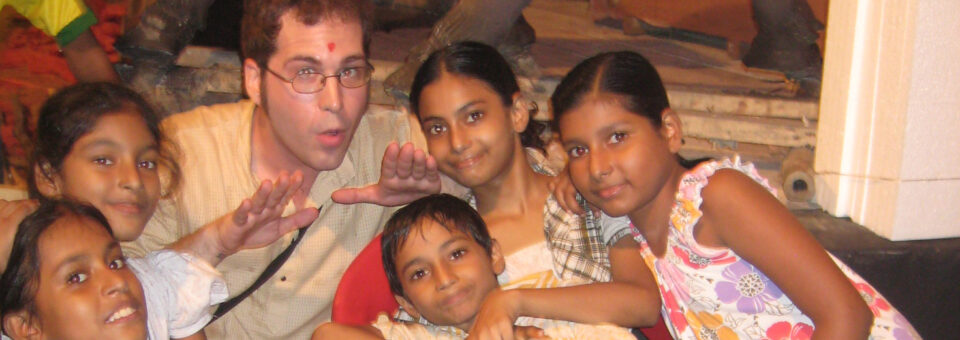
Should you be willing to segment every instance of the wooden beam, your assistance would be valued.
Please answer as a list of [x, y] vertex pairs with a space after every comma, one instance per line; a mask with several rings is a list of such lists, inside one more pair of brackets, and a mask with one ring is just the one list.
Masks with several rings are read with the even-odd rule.
[[668, 89], [668, 96], [671, 106], [678, 109], [690, 110], [715, 113], [725, 113], [750, 116], [777, 118], [784, 118], [804, 120], [818, 120], [818, 102], [811, 100], [797, 100], [780, 98], [760, 97], [715, 93], [710, 93], [682, 90]]
[[765, 118], [732, 115], [689, 110], [677, 110], [682, 122], [684, 135], [694, 137], [709, 139], [733, 141], [789, 147], [814, 146], [816, 142], [816, 121], [805, 122], [791, 119]]

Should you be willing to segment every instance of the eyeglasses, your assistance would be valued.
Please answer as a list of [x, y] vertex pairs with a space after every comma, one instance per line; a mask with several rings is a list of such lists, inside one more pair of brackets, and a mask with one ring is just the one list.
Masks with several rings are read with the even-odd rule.
[[305, 72], [299, 73], [289, 79], [266, 67], [264, 69], [275, 76], [288, 83], [290, 83], [295, 91], [302, 94], [309, 94], [318, 92], [324, 89], [327, 78], [336, 77], [340, 85], [346, 88], [356, 88], [364, 86], [370, 81], [374, 68], [372, 65], [368, 64], [363, 66], [346, 68], [333, 75], [324, 75], [320, 73], [312, 72]]

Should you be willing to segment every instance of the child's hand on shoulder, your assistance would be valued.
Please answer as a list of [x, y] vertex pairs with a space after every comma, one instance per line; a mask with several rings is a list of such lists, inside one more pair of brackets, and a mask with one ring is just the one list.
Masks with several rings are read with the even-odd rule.
[[36, 200], [21, 200], [9, 201], [0, 199], [0, 272], [4, 271], [13, 245], [13, 240], [16, 234], [20, 222], [27, 216], [36, 210], [39, 204]]
[[477, 314], [472, 327], [469, 331], [468, 339], [514, 339], [514, 323], [519, 316], [520, 304], [519, 290], [507, 290], [497, 289], [490, 292], [485, 299]]

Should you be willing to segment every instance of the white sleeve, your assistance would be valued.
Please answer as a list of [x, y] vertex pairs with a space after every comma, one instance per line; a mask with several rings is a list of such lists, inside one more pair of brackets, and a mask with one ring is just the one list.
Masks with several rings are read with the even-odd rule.
[[[181, 338], [189, 336], [203, 329], [212, 317], [210, 307], [225, 301], [228, 297], [227, 287], [221, 273], [205, 262], [190, 255], [169, 250], [160, 250], [148, 253], [145, 258], [131, 259], [129, 263], [141, 282], [148, 307], [148, 316], [153, 315], [150, 319], [163, 318], [167, 327], [167, 332], [171, 338]], [[159, 316], [153, 312], [159, 312]]]
[[631, 226], [631, 222], [627, 216], [617, 217], [611, 217], [601, 212], [599, 219], [601, 229], [602, 239], [604, 243], [611, 246], [624, 237], [632, 235]]

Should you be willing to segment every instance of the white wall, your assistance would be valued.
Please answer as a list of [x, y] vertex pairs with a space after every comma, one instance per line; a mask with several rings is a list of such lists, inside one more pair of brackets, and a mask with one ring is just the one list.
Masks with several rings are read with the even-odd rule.
[[952, 237], [960, 236], [960, 93], [960, 22], [956, 17], [960, 10], [960, 0], [915, 0], [893, 1], [867, 0], [835, 0], [830, 2], [815, 167], [817, 174], [817, 202], [832, 214], [849, 217], [879, 234], [895, 240]]

